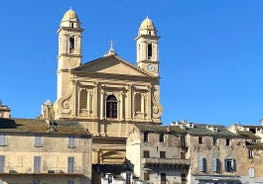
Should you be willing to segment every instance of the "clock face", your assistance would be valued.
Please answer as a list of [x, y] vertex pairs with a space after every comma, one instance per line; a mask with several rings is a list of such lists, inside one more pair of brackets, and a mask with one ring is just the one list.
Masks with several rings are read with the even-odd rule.
[[149, 64], [148, 63], [147, 68], [149, 71], [154, 71], [155, 67], [151, 64]]

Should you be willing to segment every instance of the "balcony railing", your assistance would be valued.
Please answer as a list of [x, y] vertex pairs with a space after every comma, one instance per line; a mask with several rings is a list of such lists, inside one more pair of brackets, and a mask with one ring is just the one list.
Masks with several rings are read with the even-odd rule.
[[143, 158], [142, 160], [142, 164], [153, 164], [168, 165], [190, 165], [190, 159], [173, 158]]

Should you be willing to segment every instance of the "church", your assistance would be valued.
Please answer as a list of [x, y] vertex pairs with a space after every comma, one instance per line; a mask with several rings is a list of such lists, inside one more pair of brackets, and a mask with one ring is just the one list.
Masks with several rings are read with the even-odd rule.
[[159, 37], [156, 29], [153, 23], [148, 17], [142, 21], [138, 31], [138, 35], [135, 39], [137, 60], [135, 65], [121, 58], [114, 50], [112, 43], [108, 52], [102, 57], [86, 62], [82, 62], [82, 35], [83, 29], [80, 21], [75, 11], [69, 9], [64, 15], [61, 21], [58, 31], [58, 57], [57, 80], [57, 98], [53, 105], [49, 100], [42, 105], [42, 114], [40, 118], [50, 120], [73, 120], [81, 124], [89, 132], [94, 136], [93, 140], [94, 144], [93, 149], [93, 163], [121, 163], [125, 157], [125, 140], [133, 124], [149, 124], [160, 125], [161, 121], [162, 107], [160, 103], [160, 84], [158, 43]]

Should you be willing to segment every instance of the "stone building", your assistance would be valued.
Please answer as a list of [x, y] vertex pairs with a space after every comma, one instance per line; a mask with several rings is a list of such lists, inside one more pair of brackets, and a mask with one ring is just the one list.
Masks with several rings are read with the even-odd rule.
[[93, 142], [93, 163], [122, 163], [125, 158], [125, 140], [133, 124], [137, 123], [146, 124], [161, 124], [161, 120], [162, 108], [160, 104], [160, 87], [158, 42], [159, 38], [157, 31], [152, 21], [147, 17], [141, 24], [138, 31], [138, 36], [135, 38], [136, 42], [136, 51], [137, 57], [136, 66], [117, 55], [113, 48], [112, 43], [108, 52], [103, 56], [88, 62], [82, 62], [82, 34], [83, 30], [79, 19], [76, 13], [71, 9], [64, 14], [58, 30], [58, 58], [57, 81], [57, 99], [54, 105], [46, 102], [42, 107], [48, 106], [50, 108], [42, 108], [42, 113], [40, 118], [44, 119], [67, 120], [73, 119], [78, 122], [94, 135]]
[[11, 110], [8, 108], [8, 106], [2, 104], [2, 102], [0, 99], [0, 118], [9, 118], [11, 116], [10, 113]]
[[14, 119], [0, 118], [0, 183], [9, 184], [29, 183], [40, 184], [56, 183], [59, 184], [82, 184], [91, 183], [91, 154], [92, 138], [90, 134], [76, 123], [71, 121], [68, 122], [36, 120], [32, 119]]
[[188, 171], [190, 164], [190, 160], [186, 156], [185, 131], [178, 127], [168, 126], [170, 127], [165, 127], [157, 125], [136, 125], [130, 133], [127, 139], [126, 148], [126, 157], [130, 164], [133, 169], [134, 175], [147, 182], [148, 183], [156, 184], [161, 183], [161, 184], [170, 183], [176, 184], [183, 183], [187, 184], [187, 177]]
[[236, 134], [240, 135], [244, 137], [245, 137], [245, 143], [243, 146], [244, 151], [242, 156], [245, 161], [242, 169], [240, 169], [239, 174], [243, 176], [243, 181], [247, 183], [263, 183], [263, 159], [262, 161], [263, 155], [263, 144], [262, 140], [263, 136], [263, 126], [261, 125], [238, 125], [234, 124], [230, 126], [229, 130]]
[[254, 150], [260, 150], [261, 144], [250, 144], [247, 142], [254, 142], [261, 138], [249, 133], [244, 133], [244, 131], [238, 131], [234, 132], [222, 125], [202, 124], [196, 124], [189, 122], [183, 121], [181, 122], [173, 122], [171, 126], [176, 126], [186, 131], [187, 134], [186, 139], [186, 144], [187, 150], [186, 158], [190, 159], [191, 161], [188, 177], [189, 183], [196, 184], [200, 183], [219, 184], [232, 183], [230, 184], [249, 183], [262, 183], [262, 161], [260, 161], [262, 157], [262, 151], [261, 154], [257, 151], [257, 160], [253, 160]]

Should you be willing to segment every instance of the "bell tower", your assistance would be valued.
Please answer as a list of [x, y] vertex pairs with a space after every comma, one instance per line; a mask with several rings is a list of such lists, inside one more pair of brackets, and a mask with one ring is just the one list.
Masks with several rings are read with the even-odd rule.
[[82, 37], [82, 33], [83, 29], [80, 26], [80, 22], [76, 13], [71, 9], [69, 9], [64, 15], [61, 21], [60, 26], [60, 27], [57, 32], [58, 34], [58, 59], [57, 82], [57, 99], [59, 99], [64, 96], [65, 96], [69, 87], [68, 84], [69, 86], [70, 69], [71, 69], [75, 67], [80, 66], [82, 57], [81, 47]]
[[137, 66], [145, 70], [153, 75], [157, 77], [159, 77], [159, 67], [158, 46], [158, 41], [160, 37], [157, 35], [157, 31], [152, 21], [147, 17], [147, 18], [143, 20], [138, 31], [138, 36], [135, 38], [137, 47]]

